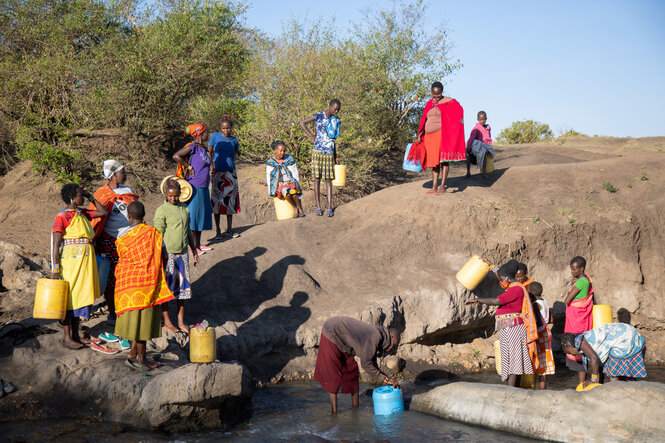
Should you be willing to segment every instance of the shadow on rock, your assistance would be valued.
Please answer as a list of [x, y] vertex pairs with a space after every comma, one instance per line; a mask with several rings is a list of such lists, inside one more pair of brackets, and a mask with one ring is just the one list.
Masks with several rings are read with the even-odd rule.
[[300, 255], [290, 255], [282, 258], [267, 269], [257, 278], [257, 258], [265, 254], [268, 250], [263, 247], [257, 247], [239, 256], [221, 261], [212, 267], [203, 275], [194, 282], [192, 286], [195, 302], [188, 305], [186, 313], [190, 323], [197, 323], [205, 319], [214, 324], [221, 325], [228, 321], [242, 322], [250, 318], [262, 303], [275, 297], [282, 291], [285, 276], [290, 265], [303, 265], [305, 261]]
[[296, 336], [297, 329], [308, 320], [311, 315], [310, 309], [303, 306], [309, 299], [308, 293], [300, 292], [295, 292], [288, 306], [276, 306], [266, 309], [257, 316], [244, 324], [237, 330], [236, 334], [229, 334], [219, 337], [217, 341], [218, 352], [225, 361], [231, 357], [236, 358], [242, 363], [247, 365], [253, 375], [260, 377], [271, 377], [277, 374], [294, 358], [305, 355], [302, 345], [298, 343]]

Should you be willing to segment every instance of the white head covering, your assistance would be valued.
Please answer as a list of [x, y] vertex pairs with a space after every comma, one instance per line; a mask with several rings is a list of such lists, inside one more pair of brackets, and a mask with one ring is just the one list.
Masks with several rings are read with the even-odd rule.
[[116, 160], [112, 159], [108, 159], [103, 162], [103, 174], [106, 179], [110, 180], [113, 175], [124, 168], [125, 166]]

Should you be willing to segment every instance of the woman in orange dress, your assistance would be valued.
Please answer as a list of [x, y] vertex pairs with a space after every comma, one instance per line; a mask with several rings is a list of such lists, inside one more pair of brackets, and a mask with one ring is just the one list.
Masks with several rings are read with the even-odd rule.
[[[418, 132], [418, 141], [424, 142], [425, 148], [424, 161], [420, 161], [423, 168], [432, 168], [433, 185], [428, 194], [442, 194], [446, 192], [445, 183], [449, 170], [449, 161], [466, 161], [466, 155], [463, 121], [463, 108], [455, 99], [443, 95], [443, 85], [439, 82], [434, 82], [431, 87], [432, 99], [426, 104]], [[439, 187], [439, 175], [442, 168], [444, 173]]]

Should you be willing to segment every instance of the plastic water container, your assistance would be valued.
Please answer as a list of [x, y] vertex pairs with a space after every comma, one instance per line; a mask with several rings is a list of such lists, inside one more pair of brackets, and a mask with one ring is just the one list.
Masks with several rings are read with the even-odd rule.
[[214, 328], [210, 327], [204, 329], [200, 329], [194, 328], [190, 329], [190, 361], [193, 363], [210, 363], [216, 360], [216, 336]]
[[593, 323], [593, 329], [613, 322], [612, 317], [612, 311], [611, 306], [607, 305], [594, 305], [592, 313]]
[[523, 388], [527, 389], [531, 389], [535, 388], [535, 375], [533, 374], [522, 374], [520, 378], [520, 387]]
[[392, 386], [381, 386], [381, 387], [374, 389], [372, 397], [374, 406], [374, 411], [375, 415], [389, 415], [404, 412], [404, 406], [402, 393], [400, 389]]
[[490, 266], [486, 263], [482, 261], [482, 259], [475, 254], [456, 275], [456, 279], [466, 288], [471, 291], [477, 287], [479, 283], [483, 280], [490, 270]]
[[281, 199], [277, 197], [273, 198], [276, 214], [277, 220], [284, 220], [289, 219], [294, 217], [296, 213], [296, 209], [285, 199]]
[[423, 171], [420, 161], [416, 160], [417, 161], [409, 161], [408, 158], [411, 148], [413, 144], [411, 143], [406, 146], [404, 158], [403, 163], [403, 169], [409, 171], [418, 173]]
[[64, 320], [66, 315], [66, 310], [69, 291], [69, 284], [66, 280], [46, 279], [38, 279], [36, 288], [36, 292], [33, 313], [33, 318], [57, 320]]
[[499, 375], [501, 375], [501, 360], [500, 341], [498, 340], [497, 339], [494, 343], [495, 360], [495, 364], [496, 370]]
[[335, 165], [334, 168], [334, 173], [335, 177], [332, 183], [333, 186], [342, 187], [346, 185], [346, 167], [347, 166], [339, 164], [341, 165]]
[[110, 272], [111, 263], [109, 259], [105, 256], [96, 255], [96, 259], [98, 274], [100, 294], [103, 294], [106, 288], [109, 274]]
[[488, 173], [492, 172], [496, 169], [495, 168], [492, 156], [488, 153], [485, 158], [485, 162], [484, 173]]

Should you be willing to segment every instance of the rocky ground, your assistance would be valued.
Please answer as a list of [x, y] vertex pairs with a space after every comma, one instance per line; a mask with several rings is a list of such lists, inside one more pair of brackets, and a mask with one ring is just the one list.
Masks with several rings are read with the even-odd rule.
[[[309, 377], [313, 371], [321, 324], [332, 315], [350, 315], [375, 324], [398, 327], [404, 332], [398, 355], [407, 362], [405, 374], [415, 377], [424, 367], [435, 367], [458, 373], [493, 370], [493, 308], [463, 305], [472, 296], [496, 295], [499, 290], [491, 275], [472, 294], [455, 281], [455, 274], [473, 253], [500, 262], [515, 258], [528, 264], [531, 277], [543, 284], [546, 298], [555, 311], [555, 332], [562, 330], [564, 296], [569, 275], [568, 264], [573, 255], [584, 255], [588, 261], [587, 272], [593, 277], [598, 303], [612, 305], [615, 319], [634, 323], [648, 339], [648, 363], [664, 362], [662, 331], [665, 326], [665, 309], [662, 302], [663, 237], [665, 138], [636, 139], [570, 138], [542, 144], [497, 147], [496, 171], [486, 181], [477, 176], [464, 180], [464, 166], [453, 166], [447, 195], [427, 195], [427, 173], [410, 176], [405, 184], [390, 187], [338, 207], [333, 218], [312, 215], [312, 194], [305, 195], [306, 218], [277, 222], [265, 189], [263, 166], [239, 166], [242, 213], [233, 219], [242, 237], [214, 244], [194, 272], [194, 297], [187, 307], [187, 321], [192, 324], [206, 319], [216, 326], [218, 357], [221, 361], [238, 361], [247, 367], [252, 376], [263, 381]], [[29, 323], [35, 281], [47, 267], [48, 233], [53, 216], [60, 208], [56, 183], [36, 178], [24, 163], [0, 179], [0, 267], [4, 291], [0, 296], [1, 322], [21, 321], [30, 327], [28, 341], [15, 347], [5, 343], [0, 368], [2, 374], [34, 361], [26, 376], [38, 378], [44, 360], [62, 363], [59, 385], [83, 365], [97, 367], [106, 361], [88, 351], [66, 351], [58, 345], [57, 324]], [[169, 336], [155, 341], [151, 347], [177, 366], [186, 361], [187, 343], [182, 337]], [[146, 205], [148, 223], [163, 196], [147, 192], [141, 197]], [[98, 317], [85, 325], [98, 332], [105, 328]]]

